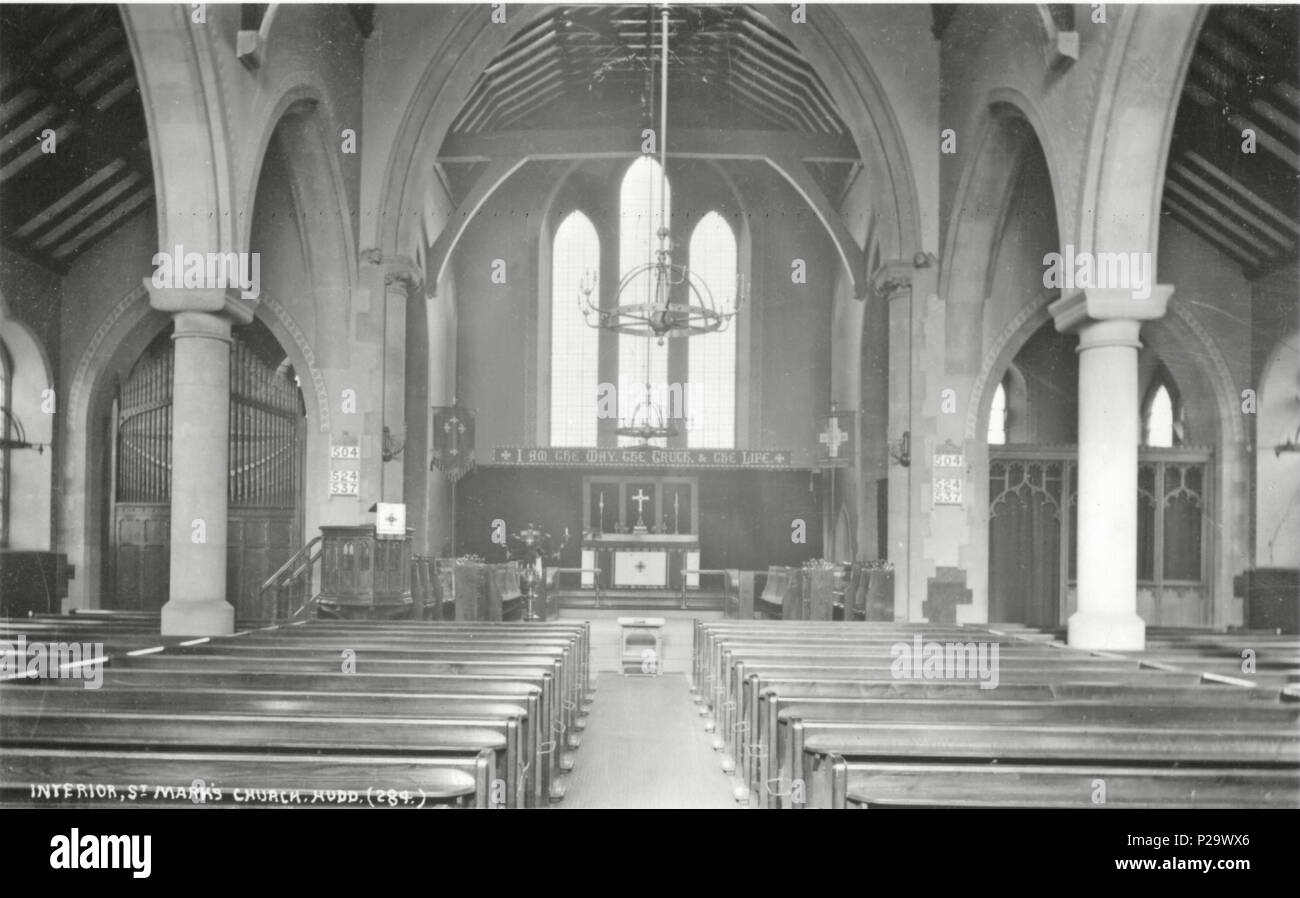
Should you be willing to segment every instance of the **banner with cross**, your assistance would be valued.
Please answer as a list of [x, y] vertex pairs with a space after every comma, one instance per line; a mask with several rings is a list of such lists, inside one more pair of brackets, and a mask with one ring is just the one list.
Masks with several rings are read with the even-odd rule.
[[817, 467], [828, 468], [851, 466], [855, 450], [854, 431], [855, 411], [836, 411], [830, 414], [818, 417], [819, 425]]
[[433, 407], [433, 428], [431, 454], [431, 468], [439, 468], [450, 482], [455, 482], [475, 468], [474, 431], [474, 410], [458, 406]]

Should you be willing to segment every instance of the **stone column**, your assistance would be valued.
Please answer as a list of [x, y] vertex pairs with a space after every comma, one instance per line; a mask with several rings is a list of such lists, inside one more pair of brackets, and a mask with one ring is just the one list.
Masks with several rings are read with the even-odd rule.
[[1137, 474], [1140, 416], [1138, 389], [1139, 334], [1142, 322], [1163, 316], [1172, 286], [1156, 285], [1147, 299], [1134, 299], [1131, 289], [1088, 289], [1054, 302], [1050, 308], [1059, 331], [1079, 334], [1079, 359], [1077, 586], [1077, 609], [1068, 622], [1068, 644], [1082, 648], [1112, 650], [1143, 650], [1145, 643], [1145, 623], [1137, 614]]
[[[406, 422], [406, 394], [407, 308], [413, 297], [420, 298], [421, 272], [409, 258], [397, 257], [386, 261], [384, 275], [385, 300], [383, 309], [382, 366], [383, 378], [382, 397], [381, 452], [390, 447], [394, 449], [403, 445], [408, 436]], [[398, 456], [389, 457], [385, 454], [381, 459], [381, 479], [380, 502], [403, 502], [405, 462]], [[388, 436], [384, 440], [384, 428]]]
[[217, 635], [233, 633], [234, 609], [226, 600], [230, 366], [231, 320], [220, 313], [186, 311], [174, 316], [174, 377], [172, 419], [172, 472], [170, 532], [170, 598], [161, 611], [161, 635]]
[[910, 468], [901, 464], [894, 456], [899, 451], [904, 434], [912, 431], [912, 342], [913, 338], [912, 267], [910, 262], [897, 261], [884, 264], [872, 277], [870, 301], [887, 302], [889, 335], [888, 426], [887, 439], [890, 456], [888, 461], [887, 555], [894, 568], [894, 619], [909, 620], [912, 485]]

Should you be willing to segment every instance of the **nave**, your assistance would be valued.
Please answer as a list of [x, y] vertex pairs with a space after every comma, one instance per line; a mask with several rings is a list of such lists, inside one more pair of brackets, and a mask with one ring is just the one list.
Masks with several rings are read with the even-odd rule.
[[[309, 621], [283, 624], [246, 623], [230, 637], [159, 638], [156, 616], [118, 612], [6, 619], [0, 623], [8, 663], [0, 688], [0, 804], [7, 806], [287, 807], [313, 805], [492, 808], [614, 808], [1121, 807], [1300, 807], [1300, 711], [1296, 691], [1300, 642], [1278, 634], [1154, 631], [1143, 654], [1072, 650], [1053, 632], [1018, 627], [718, 619], [690, 621], [689, 678], [676, 670], [641, 677], [593, 670], [593, 627], [585, 621], [517, 623]], [[1254, 662], [1245, 676], [1240, 660], [1249, 651]]]

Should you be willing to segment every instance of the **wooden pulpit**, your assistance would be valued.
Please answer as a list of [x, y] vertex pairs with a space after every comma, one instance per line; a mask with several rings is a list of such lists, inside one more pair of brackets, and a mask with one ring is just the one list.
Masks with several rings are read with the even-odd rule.
[[347, 619], [388, 619], [408, 614], [413, 602], [411, 587], [411, 530], [400, 536], [380, 536], [373, 525], [354, 526], [322, 526], [321, 587], [319, 602], [322, 609]]

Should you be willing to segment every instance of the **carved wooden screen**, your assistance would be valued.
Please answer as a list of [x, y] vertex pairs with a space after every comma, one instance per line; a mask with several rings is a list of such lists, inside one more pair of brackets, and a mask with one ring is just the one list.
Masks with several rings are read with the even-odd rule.
[[1069, 521], [1063, 510], [1072, 497], [1066, 486], [1074, 465], [1069, 458], [1052, 458], [1046, 451], [1039, 457], [994, 457], [990, 459], [989, 520], [989, 621], [1019, 622], [1048, 628], [1058, 625], [1062, 584], [1060, 560], [1068, 548]]
[[[1075, 447], [999, 446], [989, 448], [989, 619], [1050, 627], [1064, 624], [1073, 603], [1068, 596], [1076, 579], [1077, 479]], [[1211, 529], [1205, 525], [1209, 518], [1212, 454], [1206, 449], [1140, 447], [1138, 469], [1138, 613], [1151, 625], [1202, 626], [1212, 623], [1209, 568]]]
[[[241, 616], [256, 616], [259, 585], [291, 555], [301, 540], [300, 500], [305, 411], [291, 368], [270, 363], [236, 332], [231, 351], [227, 597]], [[169, 333], [164, 333], [146, 350], [119, 391], [114, 461], [113, 550], [106, 606], [122, 609], [158, 610], [166, 601], [169, 589], [169, 544], [172, 420], [173, 349]], [[256, 341], [266, 345], [269, 334], [262, 333]]]

